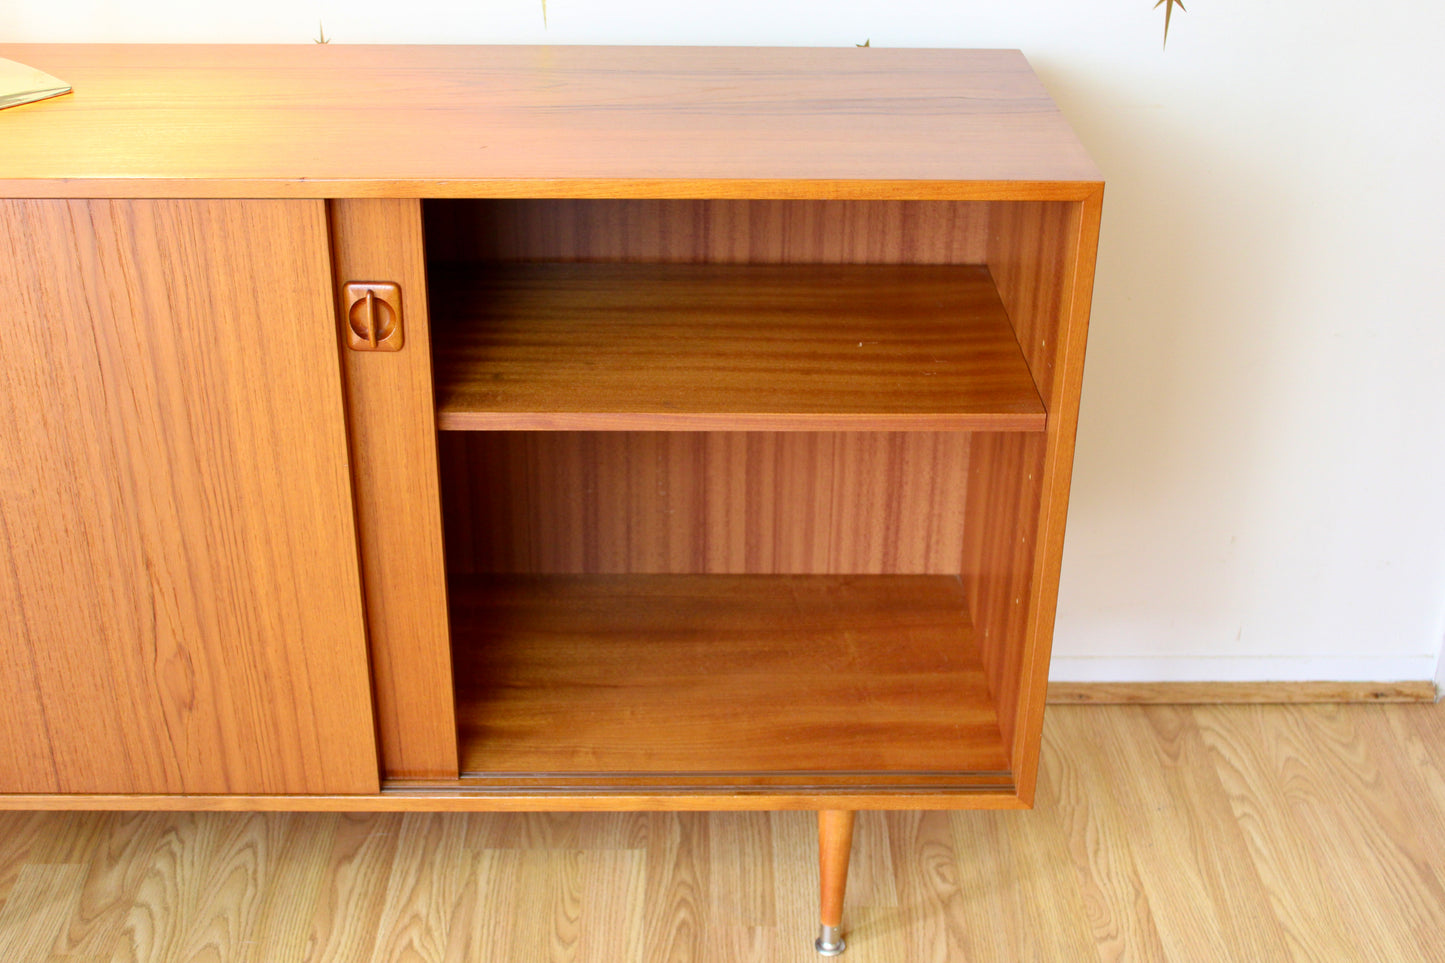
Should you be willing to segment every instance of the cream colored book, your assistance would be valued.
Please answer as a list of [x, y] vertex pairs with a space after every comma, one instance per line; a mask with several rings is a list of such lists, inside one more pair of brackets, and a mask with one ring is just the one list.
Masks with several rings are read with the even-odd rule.
[[70, 92], [72, 88], [60, 80], [39, 70], [14, 61], [0, 58], [0, 109], [56, 96]]

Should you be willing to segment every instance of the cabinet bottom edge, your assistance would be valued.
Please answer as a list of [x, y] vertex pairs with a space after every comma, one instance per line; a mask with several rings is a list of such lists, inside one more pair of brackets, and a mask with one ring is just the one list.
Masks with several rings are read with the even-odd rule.
[[541, 793], [510, 793], [484, 790], [387, 788], [376, 794], [338, 795], [0, 794], [0, 810], [62, 811], [359, 812], [647, 811], [827, 810], [999, 810], [1028, 808], [1012, 786], [947, 792], [894, 790], [859, 792], [673, 792], [652, 794], [641, 792]]

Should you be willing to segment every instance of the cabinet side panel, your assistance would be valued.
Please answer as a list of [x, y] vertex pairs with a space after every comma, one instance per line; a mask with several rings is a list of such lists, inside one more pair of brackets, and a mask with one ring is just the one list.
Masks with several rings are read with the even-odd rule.
[[557, 260], [724, 263], [872, 263], [973, 264], [984, 263], [987, 204], [972, 202], [862, 201], [488, 200], [428, 202], [426, 213], [430, 257], [446, 261]]
[[438, 486], [435, 417], [424, 251], [419, 200], [348, 200], [329, 202], [337, 288], [349, 281], [388, 281], [400, 285], [404, 343], [399, 352], [342, 350], [353, 460], [359, 533], [383, 769], [389, 778], [456, 777], [458, 770], [455, 719]]
[[1012, 665], [1014, 647], [1019, 647], [1018, 668], [1000, 683], [1018, 691], [1013, 730], [1013, 766], [1020, 799], [1030, 804], [1034, 793], [1070, 485], [1103, 194], [1102, 185], [1080, 202], [994, 203], [989, 215], [988, 263], [1047, 410], [1027, 620], [1022, 633], [1005, 641]]
[[1043, 433], [993, 432], [976, 434], [971, 451], [962, 572], [964, 587], [985, 671], [997, 708], [1005, 742], [1011, 744], [1016, 731], [1020, 674], [1026, 641], [1045, 442]]
[[449, 568], [457, 573], [570, 574], [957, 574], [964, 533], [964, 487], [968, 482], [969, 432], [444, 432], [441, 441]]
[[1071, 232], [1076, 231], [1078, 204], [1065, 202], [995, 202], [990, 206], [987, 262], [1046, 409], [1053, 410], [1054, 371], [1059, 357], [1059, 342], [1066, 291], [1066, 262]]
[[0, 717], [0, 791], [83, 793], [360, 793], [379, 788], [323, 204], [318, 201], [0, 201], [0, 297], [7, 309], [6, 355], [0, 372], [0, 583], [7, 710]]

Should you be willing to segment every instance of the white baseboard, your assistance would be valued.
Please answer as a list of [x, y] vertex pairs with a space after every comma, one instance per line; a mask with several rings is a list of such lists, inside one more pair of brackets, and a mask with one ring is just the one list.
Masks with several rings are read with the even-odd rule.
[[1050, 680], [1056, 682], [1315, 682], [1398, 682], [1435, 681], [1437, 657], [1430, 655], [1382, 658], [1356, 657], [1333, 658], [1227, 657], [1092, 657], [1056, 656], [1051, 661]]

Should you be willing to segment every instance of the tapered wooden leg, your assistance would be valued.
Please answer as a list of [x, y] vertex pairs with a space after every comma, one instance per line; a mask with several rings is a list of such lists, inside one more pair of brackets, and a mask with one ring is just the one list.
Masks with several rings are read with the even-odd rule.
[[844, 810], [819, 811], [819, 857], [821, 890], [820, 913], [821, 922], [819, 938], [814, 942], [818, 953], [824, 956], [837, 956], [846, 948], [841, 929], [842, 912], [851, 851], [855, 812]]

